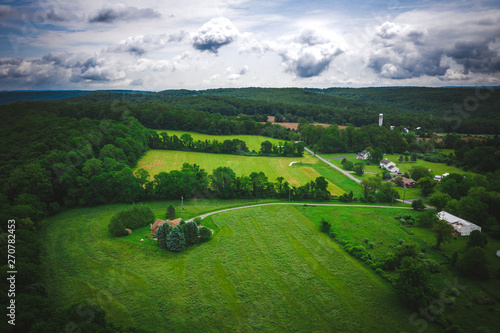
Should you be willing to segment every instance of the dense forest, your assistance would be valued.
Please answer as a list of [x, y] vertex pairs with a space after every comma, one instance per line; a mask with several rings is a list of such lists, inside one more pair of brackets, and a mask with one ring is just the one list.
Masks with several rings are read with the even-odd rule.
[[[278, 116], [289, 122], [297, 122], [301, 116], [307, 121], [357, 127], [377, 123], [379, 113], [384, 113], [384, 126], [422, 127], [431, 132], [453, 132], [467, 134], [500, 134], [500, 98], [498, 87], [456, 88], [399, 87], [397, 88], [339, 88], [317, 89], [287, 88], [258, 88], [216, 89], [196, 91], [190, 90], [168, 90], [160, 92], [117, 91], [87, 92], [79, 92], [72, 95], [68, 92], [24, 93], [15, 93], [19, 99], [46, 99], [48, 94], [52, 99], [71, 97], [65, 100], [77, 103], [84, 102], [111, 103], [115, 105], [122, 103], [129, 105], [144, 103], [178, 109], [200, 111], [227, 116], [249, 115], [256, 121], [265, 121], [267, 115]], [[14, 98], [1, 93], [0, 102], [10, 101]]]

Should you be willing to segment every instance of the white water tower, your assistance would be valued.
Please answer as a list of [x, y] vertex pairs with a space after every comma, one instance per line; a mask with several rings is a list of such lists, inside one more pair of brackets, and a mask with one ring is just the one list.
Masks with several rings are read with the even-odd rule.
[[379, 126], [382, 126], [383, 122], [383, 114], [381, 114], [383, 113], [379, 114]]

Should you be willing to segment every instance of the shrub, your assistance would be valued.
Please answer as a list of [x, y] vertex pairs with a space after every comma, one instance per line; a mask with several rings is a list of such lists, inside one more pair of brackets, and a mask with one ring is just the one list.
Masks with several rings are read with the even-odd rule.
[[497, 239], [500, 239], [500, 225], [495, 225], [491, 227], [489, 232], [491, 236]]
[[[149, 207], [142, 205], [135, 205], [130, 209], [121, 211], [115, 214], [111, 219], [110, 223], [108, 227], [111, 232], [116, 235], [119, 235], [118, 230], [123, 226], [122, 230], [126, 228], [133, 230], [147, 225], [151, 223], [155, 220], [155, 216]], [[117, 222], [120, 221], [121, 225]]]
[[483, 248], [487, 245], [487, 240], [485, 236], [484, 237], [480, 230], [474, 230], [470, 233], [468, 242], [466, 246], [470, 248], [477, 246]]
[[110, 224], [109, 222], [108, 227], [108, 228], [111, 233], [116, 236], [123, 236], [128, 234], [120, 218], [116, 215], [111, 218]]
[[482, 279], [488, 279], [488, 274], [487, 261], [484, 250], [479, 247], [468, 248], [464, 254], [463, 257], [458, 260], [456, 266], [459, 272], [464, 275], [470, 277], [476, 277]]
[[167, 219], [171, 220], [175, 219], [175, 208], [170, 204], [167, 209], [166, 216]]
[[425, 209], [425, 205], [422, 199], [417, 199], [412, 202], [412, 208], [415, 210], [420, 211], [424, 211]]
[[331, 226], [329, 222], [324, 219], [322, 219], [320, 223], [320, 231], [327, 234], [330, 232]]
[[440, 273], [441, 271], [440, 265], [436, 262], [435, 261], [430, 259], [425, 259], [427, 260], [422, 260], [427, 266], [430, 272], [433, 273]]
[[429, 271], [426, 265], [413, 258], [405, 257], [401, 263], [401, 268], [399, 272], [399, 276], [396, 281], [396, 288], [400, 297], [402, 302], [414, 309], [425, 307], [433, 298], [435, 292], [431, 280]]
[[200, 234], [200, 241], [203, 242], [207, 241], [211, 238], [212, 232], [209, 228], [203, 227], [201, 227], [199, 232]]

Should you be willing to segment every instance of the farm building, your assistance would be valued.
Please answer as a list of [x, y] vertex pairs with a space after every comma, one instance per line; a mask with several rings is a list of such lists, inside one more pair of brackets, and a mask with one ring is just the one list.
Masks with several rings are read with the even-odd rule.
[[383, 169], [388, 170], [395, 173], [399, 172], [399, 169], [394, 162], [390, 161], [387, 159], [382, 159], [384, 160], [380, 161], [380, 168]]
[[402, 177], [403, 183], [403, 187], [412, 188], [417, 187], [417, 183], [412, 179], [406, 177]]
[[448, 213], [444, 211], [442, 211], [438, 213], [438, 218], [447, 222], [452, 225], [456, 232], [457, 232], [462, 236], [468, 236], [473, 230], [477, 230], [481, 231], [481, 227], [474, 224], [461, 218]]
[[361, 151], [363, 152], [358, 153], [358, 154], [356, 158], [362, 160], [368, 160], [370, 156], [370, 153], [365, 150]]
[[151, 233], [152, 235], [156, 235], [156, 233], [159, 227], [163, 224], [167, 222], [173, 227], [178, 226], [180, 223], [182, 219], [180, 218], [179, 218], [172, 220], [168, 220], [156, 219], [156, 221], [151, 226]]

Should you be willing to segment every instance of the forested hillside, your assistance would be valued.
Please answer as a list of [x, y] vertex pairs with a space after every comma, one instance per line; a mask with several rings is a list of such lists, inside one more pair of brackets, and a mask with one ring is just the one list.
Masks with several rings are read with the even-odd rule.
[[472, 134], [496, 134], [500, 132], [500, 104], [499, 89], [487, 88], [412, 88], [361, 88], [357, 89], [335, 88], [324, 89], [274, 88], [258, 88], [218, 89], [198, 91], [180, 90], [170, 90], [146, 95], [100, 92], [71, 99], [77, 101], [140, 103], [174, 106], [181, 109], [190, 109], [234, 116], [241, 114], [252, 115], [256, 120], [265, 121], [265, 116], [277, 116], [284, 121], [295, 122], [302, 117], [311, 122], [359, 126], [377, 123], [379, 113], [384, 113], [384, 125], [418, 127], [422, 127], [429, 131], [465, 133]]

